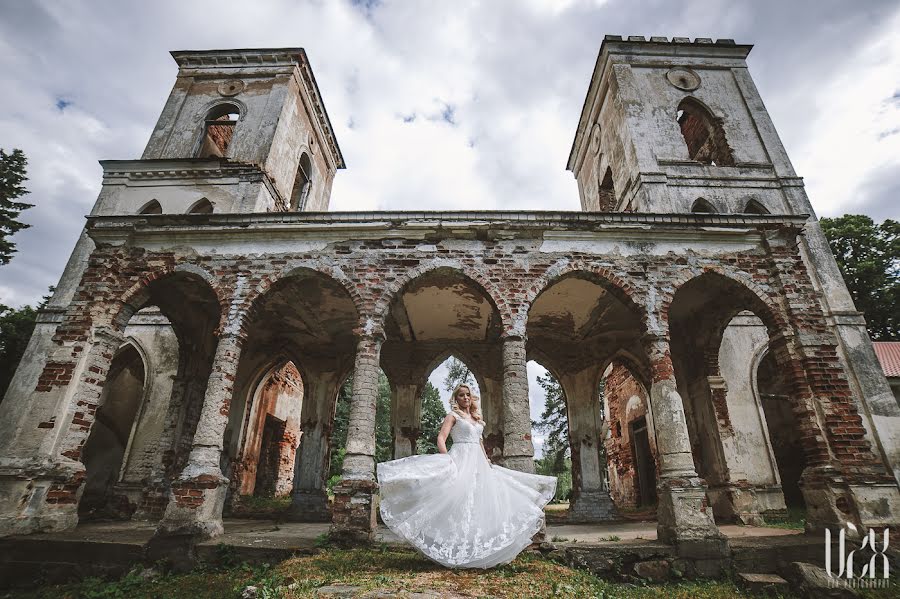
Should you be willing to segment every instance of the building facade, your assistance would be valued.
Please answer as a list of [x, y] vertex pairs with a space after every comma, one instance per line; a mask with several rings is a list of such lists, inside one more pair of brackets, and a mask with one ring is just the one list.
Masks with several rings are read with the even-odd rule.
[[[451, 354], [470, 365], [481, 391], [492, 458], [513, 469], [534, 469], [526, 361], [536, 359], [558, 379], [566, 396], [573, 467], [572, 521], [593, 522], [615, 518], [618, 507], [657, 506], [659, 539], [682, 546], [727, 550], [716, 522], [757, 522], [797, 501], [805, 505], [811, 530], [851, 522], [864, 529], [899, 523], [900, 413], [805, 194], [749, 75], [745, 59], [751, 47], [727, 40], [606, 37], [602, 44], [568, 161], [581, 195], [582, 212], [327, 212], [333, 178], [345, 166], [306, 55], [301, 49], [174, 52], [179, 76], [140, 161], [104, 161], [104, 187], [0, 409], [0, 531], [5, 534], [70, 528], [97, 513], [158, 521], [157, 539], [206, 539], [223, 531], [223, 515], [249, 493], [292, 494], [291, 519], [330, 522], [335, 536], [369, 540], [376, 524], [375, 415], [379, 368], [391, 383], [395, 458], [414, 453], [420, 426], [421, 394], [430, 372]], [[344, 471], [330, 503], [325, 489], [337, 391], [353, 375]]]

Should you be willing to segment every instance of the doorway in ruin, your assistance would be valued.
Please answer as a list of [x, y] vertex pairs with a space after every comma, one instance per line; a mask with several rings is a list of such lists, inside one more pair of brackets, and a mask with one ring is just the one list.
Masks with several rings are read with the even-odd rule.
[[100, 403], [90, 435], [85, 444], [82, 456], [86, 471], [84, 491], [78, 509], [79, 519], [84, 520], [123, 517], [132, 515], [126, 502], [116, 502], [113, 496], [114, 487], [121, 479], [123, 460], [130, 441], [135, 422], [144, 394], [146, 371], [144, 360], [134, 345], [128, 343], [121, 348], [113, 359], [101, 395]]
[[656, 505], [656, 488], [658, 477], [658, 464], [655, 435], [650, 407], [647, 376], [634, 361], [620, 354], [610, 362], [603, 374], [603, 395], [607, 426], [604, 442], [606, 447], [609, 490], [615, 505], [626, 512]]
[[293, 486], [294, 465], [296, 450], [301, 437], [300, 418], [304, 396], [303, 380], [295, 364], [288, 359], [270, 369], [258, 384], [252, 400], [243, 452], [240, 494], [271, 498], [289, 496]]
[[631, 431], [631, 442], [637, 486], [636, 501], [637, 507], [643, 507], [655, 505], [657, 501], [656, 485], [657, 481], [655, 462], [650, 448], [649, 433], [646, 418], [642, 416], [630, 423]]
[[788, 382], [783, 371], [779, 368], [771, 352], [766, 351], [757, 369], [756, 378], [757, 391], [763, 408], [771, 450], [776, 463], [786, 508], [803, 508], [805, 504], [800, 487], [800, 479], [806, 464], [803, 450], [797, 432], [799, 428], [791, 405]]

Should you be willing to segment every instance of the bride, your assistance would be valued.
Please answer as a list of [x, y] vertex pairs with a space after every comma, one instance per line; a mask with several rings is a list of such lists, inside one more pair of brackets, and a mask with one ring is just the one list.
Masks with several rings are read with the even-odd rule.
[[[451, 413], [445, 417], [437, 439], [439, 454], [413, 456], [378, 464], [377, 474], [381, 495], [380, 511], [384, 522], [395, 534], [411, 543], [429, 558], [447, 567], [458, 568], [488, 568], [511, 561], [528, 545], [543, 523], [543, 508], [555, 494], [556, 478], [524, 473], [492, 465], [486, 455], [482, 440], [484, 424], [478, 402], [467, 385], [459, 385], [451, 397]], [[449, 452], [446, 445], [448, 434], [453, 441]]]

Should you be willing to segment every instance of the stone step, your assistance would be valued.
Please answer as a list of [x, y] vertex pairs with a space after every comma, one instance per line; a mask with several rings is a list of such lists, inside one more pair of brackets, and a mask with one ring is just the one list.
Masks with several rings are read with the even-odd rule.
[[758, 594], [775, 595], [789, 590], [789, 585], [787, 581], [778, 575], [772, 574], [762, 574], [741, 572], [737, 575], [740, 586], [754, 594]]

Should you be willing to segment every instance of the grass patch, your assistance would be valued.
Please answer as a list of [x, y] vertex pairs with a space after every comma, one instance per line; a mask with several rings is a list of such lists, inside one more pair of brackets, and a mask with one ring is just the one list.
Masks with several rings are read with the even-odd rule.
[[[294, 599], [314, 596], [319, 587], [338, 584], [360, 587], [360, 593], [379, 589], [389, 592], [435, 592], [443, 596], [538, 597], [580, 598], [585, 597], [640, 599], [738, 599], [751, 597], [729, 581], [687, 581], [657, 586], [605, 582], [584, 571], [569, 568], [534, 554], [523, 554], [511, 564], [488, 570], [451, 570], [440, 567], [413, 551], [384, 548], [380, 550], [325, 550], [316, 555], [292, 558], [274, 566], [250, 567], [246, 565], [219, 570], [200, 570], [182, 575], [171, 574], [148, 577], [137, 569], [119, 580], [109, 581], [93, 578], [75, 584], [46, 586], [38, 589], [0, 594], [3, 599], [128, 599], [237, 598], [246, 585], [257, 586], [259, 597], [269, 599]], [[874, 599], [889, 596], [870, 595]]]
[[793, 530], [805, 530], [806, 512], [805, 507], [788, 507], [784, 517], [774, 517], [766, 516], [764, 526], [774, 528]]

